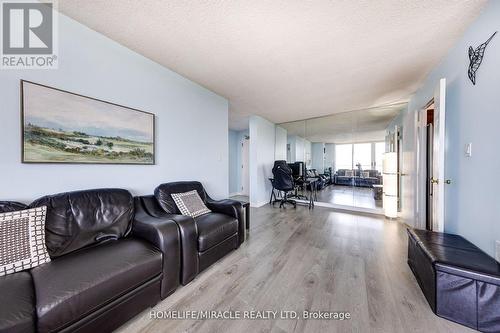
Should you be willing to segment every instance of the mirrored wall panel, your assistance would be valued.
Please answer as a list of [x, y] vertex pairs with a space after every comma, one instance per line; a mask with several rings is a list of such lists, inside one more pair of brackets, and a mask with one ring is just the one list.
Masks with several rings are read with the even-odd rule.
[[297, 184], [304, 182], [303, 186], [299, 186], [299, 191], [307, 198], [313, 193], [314, 201], [329, 204], [334, 207], [343, 208], [353, 207], [372, 212], [383, 213], [384, 200], [393, 205], [394, 200], [388, 197], [384, 199], [384, 193], [393, 195], [396, 190], [395, 201], [397, 206], [397, 189], [384, 189], [384, 178], [389, 179], [391, 186], [397, 186], [397, 171], [395, 177], [384, 176], [384, 160], [390, 156], [385, 153], [396, 152], [394, 141], [394, 134], [400, 126], [398, 122], [399, 115], [404, 108], [404, 103], [385, 107], [341, 113], [318, 118], [280, 124], [287, 132], [287, 162], [292, 168]]

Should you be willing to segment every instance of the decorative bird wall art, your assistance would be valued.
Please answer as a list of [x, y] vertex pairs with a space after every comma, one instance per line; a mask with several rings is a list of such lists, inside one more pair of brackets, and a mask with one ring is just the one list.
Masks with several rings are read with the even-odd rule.
[[472, 46], [469, 46], [468, 52], [469, 56], [470, 62], [468, 70], [468, 76], [474, 86], [476, 83], [476, 73], [480, 66], [482, 62], [484, 55], [485, 50], [487, 46], [496, 34], [497, 34], [496, 30], [488, 40], [480, 45], [474, 50]]

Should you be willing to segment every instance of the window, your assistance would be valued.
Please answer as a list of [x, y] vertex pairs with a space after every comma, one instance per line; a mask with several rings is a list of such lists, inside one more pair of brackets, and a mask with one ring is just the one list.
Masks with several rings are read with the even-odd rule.
[[378, 142], [376, 143], [375, 144], [375, 167], [378, 171], [382, 172], [383, 158], [383, 156], [385, 152], [385, 142]]
[[352, 144], [339, 144], [341, 145], [336, 145], [335, 152], [335, 161], [337, 170], [340, 169], [352, 169]]
[[370, 159], [372, 158], [371, 153], [371, 148], [372, 144], [370, 143], [363, 143], [361, 144], [354, 144], [354, 148], [353, 163], [355, 169], [357, 169], [359, 164], [363, 170], [368, 170], [372, 168], [371, 165], [372, 160]]

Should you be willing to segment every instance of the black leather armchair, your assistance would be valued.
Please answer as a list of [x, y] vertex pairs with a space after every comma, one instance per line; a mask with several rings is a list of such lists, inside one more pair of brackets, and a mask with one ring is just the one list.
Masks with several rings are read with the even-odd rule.
[[172, 271], [180, 272], [181, 263], [180, 256], [181, 251], [180, 236], [176, 222], [172, 219], [158, 218], [150, 215], [143, 205], [143, 201], [138, 198], [134, 198], [135, 212], [134, 220], [131, 234], [138, 238], [142, 238], [152, 244], [162, 252], [162, 268], [163, 276], [161, 284], [161, 298], [163, 299], [175, 291], [179, 284], [179, 278], [178, 274], [171, 274]]
[[[199, 273], [233, 250], [237, 248], [244, 242], [245, 232], [245, 216], [241, 202], [227, 199], [219, 201], [213, 200], [206, 192], [200, 182], [177, 182], [162, 184], [155, 189], [154, 196], [144, 196], [139, 199], [143, 201], [143, 207], [147, 207], [149, 215], [160, 218], [174, 220], [178, 227], [181, 240], [181, 267], [180, 282], [184, 285], [190, 282]], [[212, 212], [195, 218], [181, 215], [170, 194], [182, 193], [192, 190], [196, 190], [205, 204]]]

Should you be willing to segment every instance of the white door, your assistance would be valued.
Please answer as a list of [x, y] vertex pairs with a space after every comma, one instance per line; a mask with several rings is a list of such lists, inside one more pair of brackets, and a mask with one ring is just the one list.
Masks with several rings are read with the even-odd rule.
[[241, 169], [241, 194], [244, 195], [248, 196], [249, 194], [249, 139], [243, 139], [242, 143], [241, 158], [242, 162]]
[[433, 218], [433, 230], [435, 231], [444, 232], [444, 206], [445, 202], [444, 193], [445, 177], [444, 173], [445, 155], [445, 108], [446, 86], [446, 79], [442, 78], [440, 81], [438, 86], [435, 91], [434, 96], [435, 109], [434, 110], [434, 133], [433, 156], [433, 168], [432, 172], [433, 198], [432, 212]]

